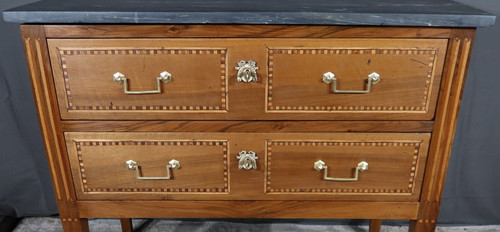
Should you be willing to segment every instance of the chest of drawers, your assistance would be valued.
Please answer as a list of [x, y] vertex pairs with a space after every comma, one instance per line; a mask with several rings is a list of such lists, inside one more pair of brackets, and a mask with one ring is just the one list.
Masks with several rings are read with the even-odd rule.
[[130, 218], [372, 218], [370, 231], [379, 231], [381, 219], [409, 219], [411, 231], [431, 231], [435, 229], [457, 116], [475, 29], [443, 27], [414, 27], [254, 25], [22, 25], [21, 30], [58, 206], [65, 231], [88, 231], [87, 218], [121, 218], [124, 231], [130, 230]]

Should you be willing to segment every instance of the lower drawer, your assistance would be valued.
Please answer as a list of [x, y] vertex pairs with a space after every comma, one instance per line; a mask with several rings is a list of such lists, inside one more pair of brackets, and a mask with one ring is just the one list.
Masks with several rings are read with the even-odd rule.
[[149, 200], [327, 200], [404, 201], [418, 201], [430, 138], [430, 134], [402, 133], [105, 133], [67, 132], [65, 134], [73, 178], [79, 200], [111, 200], [126, 199]]

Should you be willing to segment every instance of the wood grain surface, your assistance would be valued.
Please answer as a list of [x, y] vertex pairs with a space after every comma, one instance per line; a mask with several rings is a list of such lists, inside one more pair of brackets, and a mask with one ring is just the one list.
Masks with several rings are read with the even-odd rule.
[[[158, 132], [142, 133], [69, 132], [65, 133], [75, 186], [79, 200], [119, 200], [123, 199], [202, 200], [212, 199], [225, 200], [312, 200], [409, 201], [418, 200], [427, 152], [429, 134], [411, 133], [208, 133], [172, 133]], [[335, 182], [323, 180], [323, 173], [313, 170], [313, 163], [321, 159], [330, 166], [331, 175], [350, 178], [357, 163], [364, 161], [370, 163], [369, 171], [362, 173], [358, 182]], [[165, 166], [172, 158], [181, 162], [181, 168], [172, 170], [173, 180], [137, 180], [135, 171], [126, 168], [125, 162], [132, 159], [137, 162], [143, 176], [166, 176]], [[240, 151], [254, 151], [257, 155], [257, 169], [245, 170], [239, 169], [237, 156]]]
[[377, 219], [415, 219], [419, 203], [397, 202], [344, 202], [300, 201], [134, 201], [133, 204], [124, 204], [124, 202], [114, 201], [80, 201], [78, 204], [79, 213], [84, 217], [115, 218], [129, 217], [136, 218], [202, 218], [206, 217], [215, 218], [269, 218], [298, 219], [302, 218], [321, 219], [341, 218], [350, 219], [368, 218]]
[[[390, 134], [370, 135], [360, 139], [357, 135], [344, 134], [339, 139], [319, 140], [312, 140], [308, 138], [293, 140], [283, 140], [277, 139], [267, 140], [266, 155], [267, 162], [266, 179], [266, 193], [271, 194], [297, 195], [320, 194], [328, 193], [343, 195], [401, 195], [411, 196], [414, 200], [418, 199], [422, 178], [420, 174], [424, 168], [430, 134], [420, 134], [416, 136], [412, 134]], [[366, 162], [370, 165], [366, 171], [359, 173], [359, 180], [346, 182], [338, 181], [327, 181], [322, 178], [325, 170], [319, 171], [312, 169], [314, 162], [322, 160], [328, 168], [327, 176], [339, 178], [353, 178], [355, 169], [360, 162]]]
[[458, 29], [453, 32], [452, 38], [450, 38], [447, 59], [441, 87], [441, 93], [438, 105], [438, 110], [436, 114], [435, 125], [429, 152], [429, 159], [427, 164], [423, 188], [420, 201], [421, 201], [418, 220], [411, 220], [409, 231], [416, 232], [421, 232], [434, 231], [436, 228], [444, 185], [454, 137], [466, 75], [469, 60], [475, 33], [475, 29]]
[[453, 30], [452, 28], [399, 27], [380, 27], [338, 26], [322, 26], [272, 25], [43, 25], [47, 38], [237, 38], [342, 38], [449, 38]]
[[333, 121], [235, 121], [70, 121], [69, 120], [61, 122], [64, 131], [97, 132], [101, 131], [116, 132], [303, 132], [307, 133], [328, 132], [432, 132], [434, 125], [434, 121]]
[[68, 158], [64, 144], [64, 139], [62, 135], [59, 113], [53, 81], [50, 62], [44, 29], [42, 26], [26, 25], [21, 25], [21, 33], [24, 44], [25, 52], [30, 76], [34, 99], [36, 104], [42, 137], [44, 141], [46, 155], [50, 171], [56, 199], [63, 229], [66, 231], [89, 232], [88, 220], [79, 216], [78, 209], [76, 205], [76, 194], [72, 182]]
[[[49, 45], [62, 119], [143, 119], [180, 120], [184, 119], [235, 120], [388, 120], [428, 120], [433, 118], [447, 41], [442, 39], [300, 39], [222, 39], [218, 40], [196, 39], [101, 40], [97, 39], [79, 39], [63, 40], [49, 39]], [[365, 89], [367, 76], [374, 71], [381, 75], [381, 82], [372, 88], [372, 92], [365, 94], [332, 94], [332, 86], [321, 82], [325, 72], [335, 72], [339, 81], [338, 88], [360, 90]], [[172, 74], [172, 82], [162, 85], [162, 94], [128, 95], [123, 93], [123, 87], [112, 80], [114, 72], [122, 72], [128, 79], [132, 91], [157, 89], [155, 79], [163, 70]], [[251, 60], [256, 61], [258, 81], [254, 83], [236, 83], [237, 63], [241, 60]]]
[[[142, 217], [205, 218], [371, 218], [371, 231], [379, 231], [382, 219], [410, 219], [410, 231], [426, 232], [435, 230], [470, 53], [476, 29], [396, 27], [222, 25], [22, 25], [21, 30], [50, 171], [64, 231], [89, 231], [87, 217], [123, 218], [124, 230], [130, 230], [128, 218]], [[162, 70], [173, 73], [173, 82], [161, 85], [162, 95], [124, 96], [122, 86], [113, 82], [112, 75], [120, 71], [130, 78], [131, 91], [156, 89], [155, 79]], [[366, 75], [371, 72], [381, 73], [381, 82], [374, 86], [369, 94], [352, 96], [331, 93], [331, 87], [321, 82], [322, 74], [328, 71], [337, 74], [339, 90], [360, 90], [365, 87]], [[368, 161], [369, 170], [360, 174], [358, 182], [338, 183], [322, 180], [323, 172], [314, 171], [313, 164], [320, 159], [327, 163], [330, 177], [352, 177], [357, 162]], [[172, 171], [173, 180], [136, 180], [135, 171], [126, 168], [125, 161], [133, 158], [140, 165], [143, 176], [164, 176], [166, 163], [174, 158], [181, 162], [181, 168]], [[239, 60], [255, 60], [258, 67], [258, 82], [247, 84], [236, 82], [236, 65]], [[244, 150], [257, 152], [257, 169], [238, 170], [237, 154]]]

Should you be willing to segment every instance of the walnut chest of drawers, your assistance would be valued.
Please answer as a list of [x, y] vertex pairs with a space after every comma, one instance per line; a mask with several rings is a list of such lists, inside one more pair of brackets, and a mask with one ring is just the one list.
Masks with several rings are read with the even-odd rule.
[[121, 218], [123, 231], [131, 230], [130, 218], [371, 218], [370, 231], [379, 231], [382, 219], [409, 219], [411, 231], [434, 231], [469, 58], [475, 31], [473, 27], [460, 28], [444, 27], [297, 25], [184, 25], [178, 24], [132, 25], [23, 25], [21, 29], [49, 165], [64, 231], [88, 231], [87, 218]]

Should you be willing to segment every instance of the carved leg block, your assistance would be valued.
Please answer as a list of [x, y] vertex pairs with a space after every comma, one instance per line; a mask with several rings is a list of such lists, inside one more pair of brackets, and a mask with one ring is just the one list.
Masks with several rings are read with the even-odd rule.
[[436, 221], [434, 220], [411, 220], [410, 223], [409, 228], [409, 232], [431, 232], [435, 231], [436, 227]]
[[77, 219], [65, 218], [61, 218], [61, 220], [63, 228], [64, 231], [81, 232], [89, 232], [89, 230], [88, 219], [84, 218]]

